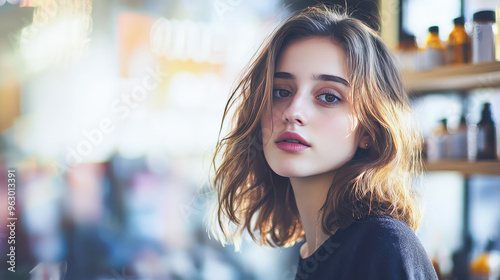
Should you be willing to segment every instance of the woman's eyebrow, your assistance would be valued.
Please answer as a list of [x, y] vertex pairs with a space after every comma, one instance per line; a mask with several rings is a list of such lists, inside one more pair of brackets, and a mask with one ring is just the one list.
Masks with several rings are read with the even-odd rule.
[[322, 74], [320, 75], [313, 75], [313, 78], [314, 80], [329, 81], [340, 83], [346, 85], [344, 86], [349, 86], [349, 82], [343, 78], [338, 76], [332, 75]]
[[275, 72], [274, 74], [274, 78], [278, 78], [285, 79], [294, 80], [295, 78], [296, 77], [292, 74], [287, 72]]
[[[315, 80], [326, 81], [330, 81], [340, 83], [346, 86], [349, 86], [349, 82], [343, 78], [338, 76], [332, 75], [322, 74], [320, 75], [313, 75], [313, 79]], [[287, 72], [275, 72], [274, 74], [274, 78], [279, 78], [283, 79], [294, 80], [295, 78], [296, 77], [292, 74]]]

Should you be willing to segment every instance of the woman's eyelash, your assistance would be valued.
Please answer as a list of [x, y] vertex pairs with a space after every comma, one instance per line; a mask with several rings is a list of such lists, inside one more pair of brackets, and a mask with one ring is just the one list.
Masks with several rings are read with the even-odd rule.
[[[326, 92], [317, 96], [317, 97], [320, 101], [325, 103], [328, 104], [333, 104], [342, 101], [340, 97], [331, 92]], [[321, 96], [323, 96], [326, 98], [321, 98]], [[325, 99], [328, 97], [330, 100]], [[339, 100], [335, 102], [334, 102], [335, 100]]]
[[[337, 103], [342, 101], [342, 99], [332, 92], [325, 92], [315, 97], [318, 99], [322, 102], [329, 105]], [[273, 95], [272, 93], [273, 98], [282, 98], [287, 97], [291, 95], [291, 92], [287, 90], [283, 89], [273, 89]], [[285, 95], [284, 97], [282, 94], [283, 92]]]
[[[277, 97], [280, 98], [288, 96], [291, 94], [289, 91], [282, 89], [273, 89], [273, 97]], [[281, 92], [287, 93], [287, 95], [285, 96], [281, 96], [280, 93]]]

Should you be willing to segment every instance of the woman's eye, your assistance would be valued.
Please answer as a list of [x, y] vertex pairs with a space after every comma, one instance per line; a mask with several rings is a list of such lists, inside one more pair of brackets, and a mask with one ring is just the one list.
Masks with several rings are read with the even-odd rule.
[[337, 96], [331, 93], [326, 93], [319, 95], [317, 98], [323, 102], [329, 104], [333, 104], [338, 102], [341, 101]]
[[273, 97], [279, 97], [277, 98], [287, 97], [291, 95], [292, 94], [288, 91], [283, 89], [277, 89], [273, 90]]

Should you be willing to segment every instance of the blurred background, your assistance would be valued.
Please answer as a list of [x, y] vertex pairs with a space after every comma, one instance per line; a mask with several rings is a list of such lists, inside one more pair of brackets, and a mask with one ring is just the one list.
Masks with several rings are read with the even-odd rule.
[[[256, 246], [246, 235], [240, 252], [236, 253], [232, 245], [223, 246], [208, 237], [206, 216], [213, 196], [209, 180], [211, 161], [225, 104], [238, 77], [264, 39], [290, 14], [320, 1], [250, 0], [0, 0], [0, 218], [7, 226], [15, 217], [15, 272], [9, 271], [11, 230], [6, 226], [0, 226], [0, 279], [117, 279], [294, 279], [300, 243], [290, 248], [269, 248]], [[425, 212], [423, 224], [417, 233], [442, 279], [497, 279], [500, 268], [500, 196], [499, 132], [492, 123], [500, 123], [500, 76], [498, 18], [474, 16], [479, 11], [499, 11], [500, 0], [365, 0], [361, 1], [324, 1], [348, 6], [348, 10], [378, 31], [398, 59], [410, 94], [416, 122], [425, 140], [426, 173], [417, 187]], [[497, 55], [476, 60], [470, 56], [485, 44], [483, 37], [491, 33]], [[462, 49], [455, 49], [450, 34], [457, 31], [454, 19], [462, 15], [462, 26], [469, 39], [459, 42]], [[471, 54], [460, 61], [453, 61], [451, 53], [458, 52]], [[15, 190], [7, 185], [8, 176], [15, 176]], [[430, 26], [439, 26], [439, 33], [429, 31]], [[15, 196], [15, 205], [9, 204], [9, 197]]]

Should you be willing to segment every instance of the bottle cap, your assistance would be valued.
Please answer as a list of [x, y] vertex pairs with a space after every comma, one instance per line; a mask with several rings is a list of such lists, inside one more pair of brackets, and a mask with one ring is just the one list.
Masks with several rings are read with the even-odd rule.
[[485, 11], [481, 11], [474, 13], [473, 18], [474, 21], [488, 21], [495, 22], [495, 11], [489, 10], [483, 10]]
[[447, 128], [447, 118], [442, 118], [444, 119], [440, 119], [440, 121], [443, 127]]
[[466, 118], [464, 114], [462, 114], [460, 118], [460, 124], [466, 124]]
[[428, 28], [429, 32], [434, 33], [439, 33], [439, 27], [437, 26], [432, 26]]
[[483, 108], [481, 113], [482, 117], [482, 119], [481, 121], [485, 120], [486, 121], [492, 121], [491, 104], [492, 103], [487, 102], [483, 104]]
[[463, 26], [465, 22], [465, 18], [462, 16], [458, 17], [453, 20], [454, 25], [459, 25]]

